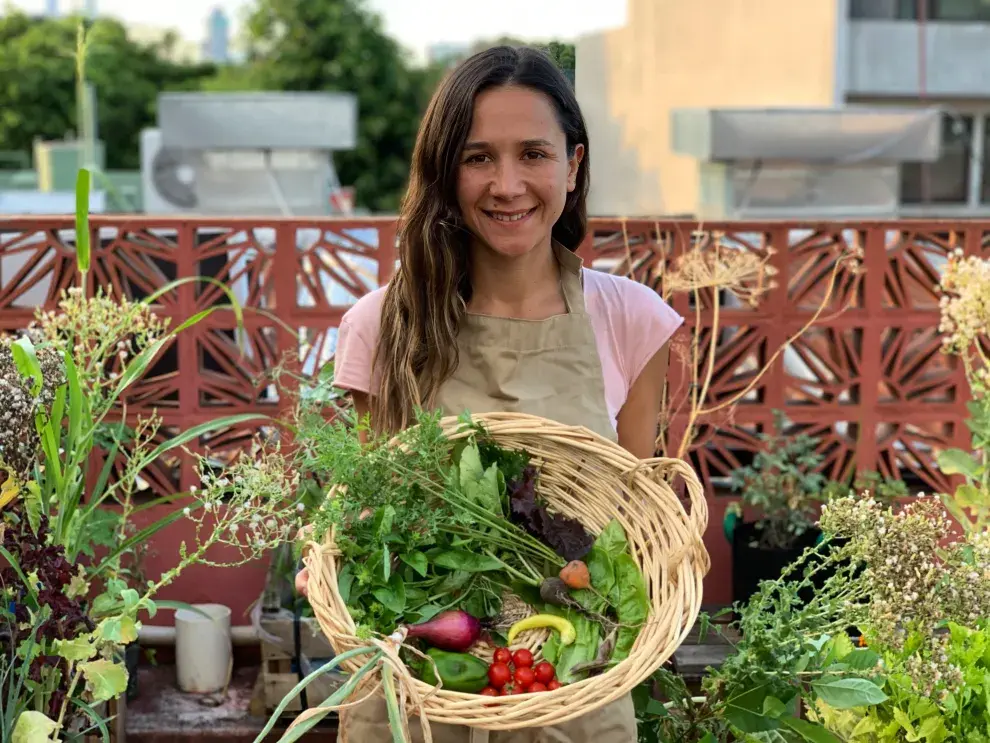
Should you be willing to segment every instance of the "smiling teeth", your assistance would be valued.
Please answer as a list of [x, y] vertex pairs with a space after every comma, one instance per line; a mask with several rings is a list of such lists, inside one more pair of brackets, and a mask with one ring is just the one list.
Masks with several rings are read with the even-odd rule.
[[490, 213], [491, 217], [499, 221], [511, 222], [518, 221], [525, 217], [529, 214], [529, 211], [514, 215], [502, 215], [494, 213]]

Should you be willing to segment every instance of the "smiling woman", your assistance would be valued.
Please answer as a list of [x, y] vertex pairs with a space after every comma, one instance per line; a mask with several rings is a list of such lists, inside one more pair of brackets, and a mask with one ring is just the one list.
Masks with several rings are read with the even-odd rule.
[[[441, 409], [446, 415], [503, 411], [525, 413], [590, 429], [641, 458], [653, 456], [669, 339], [682, 321], [650, 288], [624, 278], [585, 269], [575, 252], [586, 237], [589, 145], [584, 121], [568, 81], [548, 57], [534, 50], [498, 47], [473, 56], [452, 71], [438, 89], [422, 123], [414, 153], [409, 189], [401, 215], [398, 272], [387, 286], [361, 299], [344, 317], [339, 330], [334, 385], [350, 391], [358, 414], [370, 413], [372, 427], [384, 432], [401, 430], [414, 421], [416, 408]], [[493, 734], [492, 740], [521, 742], [557, 739], [580, 743], [628, 743], [637, 739], [632, 700], [627, 696], [598, 711], [547, 730], [527, 730]], [[384, 700], [375, 699], [341, 713], [346, 739], [368, 743], [392, 740]], [[433, 738], [440, 743], [467, 743], [469, 729], [436, 725]], [[296, 584], [305, 591], [306, 575], [301, 574]]]

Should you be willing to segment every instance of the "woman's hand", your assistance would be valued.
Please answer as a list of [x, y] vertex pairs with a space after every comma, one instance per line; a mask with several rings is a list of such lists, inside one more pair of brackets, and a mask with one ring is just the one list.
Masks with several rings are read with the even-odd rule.
[[[295, 581], [295, 588], [297, 592], [304, 597], [308, 597], [308, 569], [304, 568], [296, 574]], [[296, 541], [304, 541], [310, 538], [314, 525], [310, 524], [299, 529], [296, 536]]]
[[308, 596], [308, 568], [304, 568], [298, 572], [295, 577], [295, 588], [297, 592], [304, 597]]

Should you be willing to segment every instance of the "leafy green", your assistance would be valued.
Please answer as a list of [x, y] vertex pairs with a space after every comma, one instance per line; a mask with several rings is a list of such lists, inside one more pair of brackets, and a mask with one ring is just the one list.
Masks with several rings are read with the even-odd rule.
[[622, 553], [615, 561], [616, 581], [609, 598], [615, 608], [620, 626], [615, 646], [610, 658], [612, 662], [621, 661], [628, 656], [643, 625], [648, 619], [650, 608], [649, 598], [643, 574], [628, 553]]

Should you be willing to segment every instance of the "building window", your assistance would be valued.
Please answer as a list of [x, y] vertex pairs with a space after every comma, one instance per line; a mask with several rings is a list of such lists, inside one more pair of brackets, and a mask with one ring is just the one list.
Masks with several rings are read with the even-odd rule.
[[990, 4], [985, 0], [928, 0], [929, 19], [937, 21], [978, 22], [985, 22], [990, 21]]
[[855, 20], [917, 20], [919, 16], [918, 9], [918, 0], [850, 0], [850, 17]]
[[974, 116], [947, 116], [943, 118], [942, 133], [942, 149], [940, 158], [934, 163], [907, 163], [901, 166], [901, 204], [908, 205], [949, 204], [964, 205], [968, 203], [971, 153], [973, 148]]
[[858, 20], [903, 20], [916, 21], [921, 18], [921, 3], [924, 3], [925, 20], [948, 22], [990, 22], [990, 1], [986, 0], [850, 0], [850, 18]]

